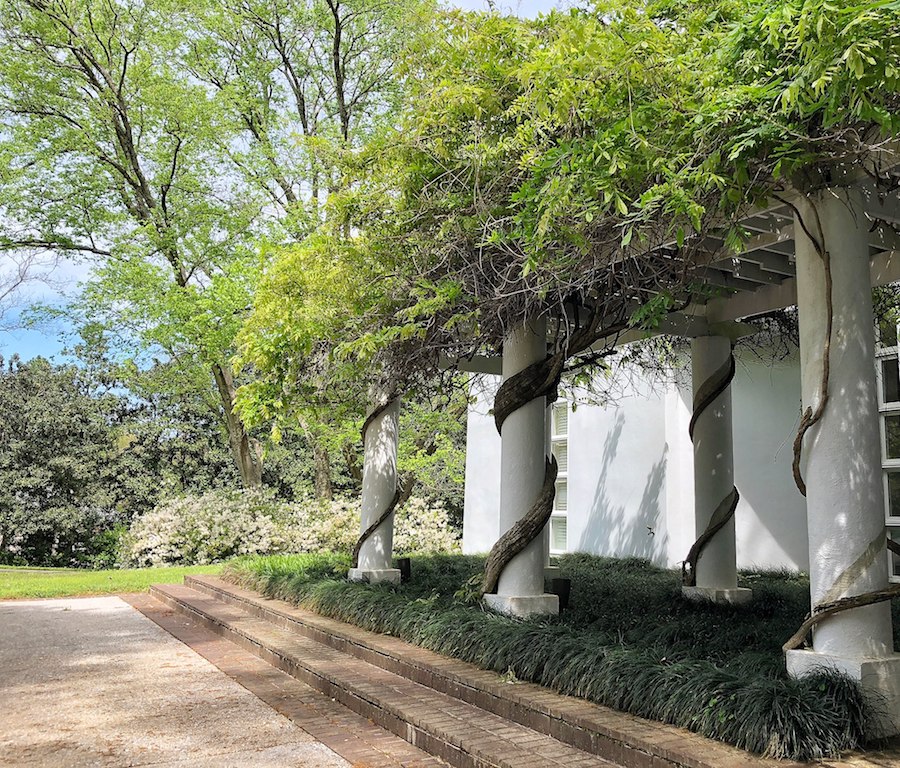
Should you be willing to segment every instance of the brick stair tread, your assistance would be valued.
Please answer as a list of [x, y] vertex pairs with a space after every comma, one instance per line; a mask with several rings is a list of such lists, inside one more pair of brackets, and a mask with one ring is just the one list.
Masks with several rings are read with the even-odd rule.
[[282, 600], [269, 598], [216, 576], [186, 576], [185, 583], [207, 593], [227, 596], [264, 610], [287, 620], [311, 627], [347, 643], [350, 651], [363, 654], [368, 658], [384, 657], [375, 664], [398, 660], [432, 674], [444, 677], [457, 684], [478, 690], [528, 709], [532, 709], [553, 720], [564, 720], [586, 731], [602, 734], [631, 748], [660, 758], [659, 765], [674, 764], [695, 768], [801, 768], [810, 764], [765, 759], [677, 727], [644, 719], [583, 700], [557, 693], [536, 684], [522, 682], [511, 685], [494, 673], [460, 660], [449, 658], [391, 636], [380, 634], [314, 613]]
[[585, 768], [610, 768], [614, 764], [545, 735], [388, 671], [382, 668], [252, 616], [244, 610], [186, 586], [166, 585], [153, 587], [155, 591], [167, 596], [253, 642], [303, 667], [313, 674], [353, 694], [491, 765], [524, 768], [528, 766], [577, 766]]
[[415, 747], [402, 738], [383, 729], [297, 679], [269, 664], [257, 656], [159, 601], [146, 592], [122, 596], [129, 604], [212, 663], [220, 670], [326, 746], [339, 754], [356, 768], [449, 768], [447, 763]]

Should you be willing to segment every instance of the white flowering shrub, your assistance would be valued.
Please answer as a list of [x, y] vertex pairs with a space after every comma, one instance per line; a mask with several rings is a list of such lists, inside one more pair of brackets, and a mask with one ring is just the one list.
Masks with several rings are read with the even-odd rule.
[[[339, 497], [329, 502], [319, 502], [312, 500], [294, 505], [294, 519], [285, 533], [289, 550], [297, 552], [314, 552], [325, 551], [348, 552], [353, 548], [360, 531], [360, 500]], [[460, 534], [451, 527], [448, 514], [441, 502], [430, 502], [424, 498], [413, 497], [395, 514], [394, 533], [394, 551], [398, 553], [419, 552], [452, 552], [460, 550]]]
[[[341, 496], [329, 502], [320, 502], [311, 499], [293, 503], [278, 501], [265, 491], [218, 491], [166, 500], [132, 522], [124, 547], [126, 564], [140, 567], [174, 564], [207, 564], [246, 554], [275, 554], [285, 552], [350, 552], [358, 537], [360, 525], [360, 501]], [[421, 552], [454, 552], [460, 550], [460, 535], [450, 525], [446, 510], [440, 502], [431, 503], [421, 498], [412, 498], [395, 515], [394, 551], [398, 553]]]
[[220, 561], [238, 555], [282, 552], [285, 544], [279, 521], [284, 516], [283, 505], [264, 492], [253, 490], [215, 490], [200, 495], [169, 499], [133, 521], [129, 532], [125, 558], [129, 564], [140, 567], [175, 564], [205, 564]]
[[311, 498], [292, 505], [290, 518], [285, 520], [284, 533], [289, 551], [297, 553], [326, 551], [350, 552], [358, 536], [359, 526], [360, 501], [344, 497], [338, 497], [329, 502], [321, 502]]
[[426, 552], [435, 553], [439, 552], [448, 553], [461, 551], [461, 539], [459, 531], [451, 527], [448, 513], [441, 501], [430, 503], [425, 499], [413, 496], [395, 516], [394, 551], [399, 553]]

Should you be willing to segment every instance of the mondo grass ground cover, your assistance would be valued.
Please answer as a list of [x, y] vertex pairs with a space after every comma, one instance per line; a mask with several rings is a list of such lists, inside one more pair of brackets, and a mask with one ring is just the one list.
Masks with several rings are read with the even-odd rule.
[[396, 587], [346, 582], [348, 559], [338, 554], [241, 558], [223, 571], [226, 578], [333, 618], [395, 636], [446, 655], [630, 713], [680, 726], [759, 754], [798, 761], [829, 757], [864, 744], [867, 715], [877, 711], [877, 702], [865, 701], [859, 687], [847, 678], [825, 673], [795, 680], [786, 675], [780, 646], [802, 622], [808, 607], [808, 583], [800, 576], [783, 573], [744, 573], [742, 585], [754, 588], [754, 600], [746, 607], [727, 607], [692, 603], [681, 598], [679, 575], [641, 561], [572, 555], [560, 558], [561, 575], [573, 580], [569, 607], [561, 616], [518, 620], [494, 614], [454, 596], [462, 584], [482, 567], [482, 558], [459, 556], [425, 556], [413, 558], [411, 582]]
[[137, 592], [146, 591], [152, 583], [180, 583], [186, 574], [217, 573], [222, 569], [221, 565], [133, 569], [89, 570], [41, 568], [42, 569], [0, 567], [0, 599], [54, 598]]

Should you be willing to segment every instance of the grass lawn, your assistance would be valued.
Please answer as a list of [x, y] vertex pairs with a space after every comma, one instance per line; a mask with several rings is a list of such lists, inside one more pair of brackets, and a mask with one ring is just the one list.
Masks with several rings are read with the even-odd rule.
[[224, 570], [227, 578], [334, 618], [397, 637], [479, 666], [641, 716], [677, 725], [758, 753], [800, 761], [835, 755], [864, 743], [869, 702], [865, 702], [856, 683], [826, 672], [798, 680], [787, 677], [781, 647], [801, 623], [808, 609], [808, 583], [804, 577], [785, 573], [743, 574], [743, 584], [755, 590], [751, 604], [737, 607], [693, 603], [681, 598], [680, 574], [639, 561], [572, 555], [561, 558], [561, 575], [572, 580], [571, 604], [560, 616], [519, 620], [487, 612], [476, 602], [467, 601], [459, 588], [484, 565], [481, 558], [458, 556], [413, 557], [411, 582], [395, 587], [346, 582], [347, 559], [341, 556], [302, 555], [237, 559]]
[[44, 568], [38, 569], [0, 567], [0, 599], [68, 597], [136, 592], [144, 591], [153, 583], [180, 583], [186, 573], [217, 573], [222, 569], [222, 564], [205, 566], [102, 570], [98, 571], [85, 570]]

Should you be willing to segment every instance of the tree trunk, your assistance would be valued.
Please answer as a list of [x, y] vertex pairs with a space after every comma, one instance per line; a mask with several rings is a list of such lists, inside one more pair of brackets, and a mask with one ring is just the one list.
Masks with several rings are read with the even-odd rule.
[[363, 473], [359, 458], [355, 452], [353, 444], [349, 442], [345, 442], [342, 448], [342, 452], [348, 473], [361, 489], [363, 478]]
[[230, 448], [235, 462], [241, 474], [242, 481], [245, 488], [259, 488], [262, 484], [262, 470], [263, 466], [262, 447], [257, 441], [248, 435], [240, 418], [234, 411], [235, 388], [231, 371], [223, 365], [217, 364], [211, 368], [223, 405]]
[[312, 448], [314, 461], [315, 477], [315, 491], [317, 499], [330, 502], [333, 498], [333, 488], [331, 478], [331, 472], [330, 457], [327, 450], [322, 447], [317, 443], [313, 443]]
[[328, 451], [321, 443], [306, 419], [301, 416], [298, 421], [313, 457], [315, 494], [317, 499], [321, 501], [331, 501], [333, 497], [333, 487], [331, 477], [331, 459]]

